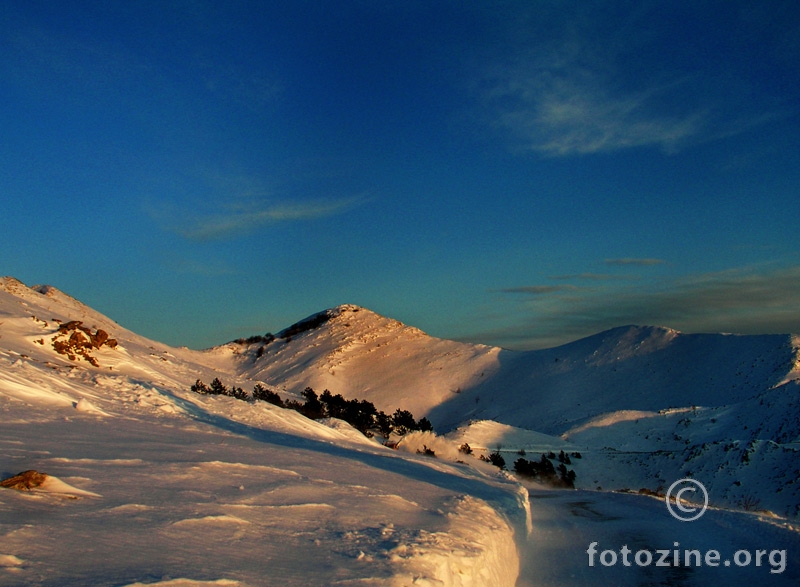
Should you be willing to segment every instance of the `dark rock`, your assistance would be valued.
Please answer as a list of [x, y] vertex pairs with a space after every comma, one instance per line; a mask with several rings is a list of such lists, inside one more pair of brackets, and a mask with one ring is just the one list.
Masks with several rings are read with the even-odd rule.
[[109, 338], [109, 334], [105, 331], [101, 329], [98, 329], [95, 335], [91, 335], [91, 339], [92, 345], [96, 348], [100, 348]]
[[34, 470], [28, 470], [19, 474], [1, 481], [0, 482], [0, 487], [1, 487], [23, 491], [29, 491], [34, 488], [41, 486], [47, 478], [47, 475]]
[[70, 337], [68, 342], [74, 349], [90, 347], [91, 345], [87, 339], [82, 333], [78, 331], [74, 331]]
[[82, 321], [72, 320], [74, 321], [69, 321], [65, 323], [60, 324], [59, 329], [60, 332], [65, 333], [71, 330], [75, 330], [82, 325]]

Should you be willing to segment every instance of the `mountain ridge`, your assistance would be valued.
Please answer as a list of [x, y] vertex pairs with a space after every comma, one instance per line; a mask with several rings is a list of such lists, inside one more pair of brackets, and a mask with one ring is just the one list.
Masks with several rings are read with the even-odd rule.
[[[734, 403], [800, 377], [800, 337], [794, 335], [687, 334], [667, 327], [630, 325], [620, 326], [549, 349], [517, 351], [432, 337], [419, 329], [353, 304], [342, 304], [307, 316], [274, 335], [241, 339], [200, 351], [173, 348], [150, 340], [145, 344], [161, 353], [181, 354], [194, 362], [208, 362], [239, 379], [261, 381], [290, 394], [298, 394], [307, 386], [370, 400], [387, 412], [399, 407], [431, 417], [435, 424], [448, 430], [469, 419], [497, 419], [514, 425], [558, 435], [606, 412], [628, 409], [656, 411], [674, 407]], [[123, 344], [134, 333], [53, 286], [26, 286], [11, 276], [0, 278], [0, 290], [27, 301], [62, 308], [64, 320], [83, 319], [87, 326], [106, 329]], [[642, 394], [649, 388], [649, 402]]]
[[[392, 410], [399, 382], [419, 386], [419, 398], [401, 392], [398, 397], [447, 430], [468, 419], [492, 419], [557, 435], [607, 412], [627, 409], [656, 411], [670, 408], [735, 403], [799, 377], [800, 337], [790, 334], [745, 335], [718, 333], [685, 333], [663, 326], [622, 325], [551, 349], [515, 351], [490, 346], [439, 339], [358, 306], [344, 304], [310, 316], [295, 324], [307, 324], [327, 312], [328, 320], [303, 331], [298, 340], [277, 339], [258, 354], [259, 345], [246, 345], [239, 356], [242, 371], [252, 378], [268, 380], [278, 388], [296, 392], [309, 385], [356, 397], [366, 397], [383, 409]], [[391, 388], [385, 394], [379, 390], [381, 383]], [[417, 384], [408, 374], [409, 370], [417, 374]], [[492, 408], [494, 402], [505, 408]]]
[[[259, 382], [297, 400], [305, 387], [369, 401], [388, 414], [399, 408], [430, 419], [438, 433], [451, 433], [462, 442], [483, 441], [485, 450], [506, 447], [510, 464], [522, 438], [536, 437], [537, 448], [546, 437], [554, 448], [569, 445], [591, 456], [576, 464], [577, 485], [583, 489], [637, 487], [655, 491], [682, 476], [701, 475], [715, 502], [735, 506], [755, 494], [764, 506], [782, 515], [800, 518], [800, 484], [792, 480], [800, 443], [800, 337], [791, 335], [686, 334], [664, 327], [623, 325], [552, 349], [517, 351], [434, 338], [413, 327], [353, 305], [338, 306], [313, 315], [280, 332], [278, 337], [230, 343], [202, 351], [169, 347], [130, 332], [68, 296], [47, 295], [7, 279], [0, 282], [0, 360], [8, 367], [0, 370], [0, 398], [66, 407], [87, 399], [109, 413], [120, 400], [169, 412], [189, 409], [193, 401], [189, 387], [197, 379], [221, 378], [227, 384], [248, 389]], [[62, 323], [89, 317], [86, 327], [105, 329], [120, 345], [93, 351], [97, 365], [59, 355], [51, 344]], [[296, 415], [269, 411], [263, 417], [302, 429], [315, 427]], [[92, 392], [82, 398], [74, 395], [74, 381]], [[502, 426], [480, 426], [490, 420]]]

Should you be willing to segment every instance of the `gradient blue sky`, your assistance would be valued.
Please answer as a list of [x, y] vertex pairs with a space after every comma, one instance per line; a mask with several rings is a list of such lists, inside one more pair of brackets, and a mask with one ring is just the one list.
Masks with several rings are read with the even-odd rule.
[[30, 284], [50, 283], [143, 335], [174, 345], [202, 348], [242, 336], [278, 330], [307, 315], [341, 303], [357, 303], [442, 337], [527, 349], [554, 345], [621, 324], [660, 324], [687, 331], [800, 332], [800, 5], [795, 0], [654, 2], [318, 1], [0, 1], [0, 189], [3, 194], [0, 271]]

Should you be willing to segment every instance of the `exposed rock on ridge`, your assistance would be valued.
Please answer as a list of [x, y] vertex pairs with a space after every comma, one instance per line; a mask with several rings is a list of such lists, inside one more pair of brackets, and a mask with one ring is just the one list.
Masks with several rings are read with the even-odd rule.
[[22, 491], [30, 491], [35, 488], [41, 486], [46, 480], [48, 476], [35, 470], [27, 470], [4, 480], [0, 481], [0, 487]]

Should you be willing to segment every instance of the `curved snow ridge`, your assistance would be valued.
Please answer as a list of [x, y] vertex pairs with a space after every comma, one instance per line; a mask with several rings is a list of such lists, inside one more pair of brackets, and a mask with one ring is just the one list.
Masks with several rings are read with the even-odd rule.
[[456, 498], [447, 516], [450, 523], [446, 532], [419, 533], [413, 542], [400, 544], [387, 553], [390, 560], [401, 568], [388, 584], [394, 587], [409, 585], [445, 587], [514, 587], [519, 573], [519, 558], [512, 527], [500, 515], [496, 510], [483, 500], [465, 494]]
[[25, 561], [17, 557], [16, 555], [0, 554], [0, 568], [13, 568], [17, 567], [22, 566]]
[[56, 477], [49, 475], [44, 475], [45, 478], [41, 484], [30, 489], [30, 494], [36, 495], [39, 494], [46, 494], [73, 499], [82, 498], [103, 498], [100, 494], [80, 489], [69, 484]]
[[94, 405], [85, 398], [81, 398], [76, 402], [74, 402], [73, 407], [79, 412], [101, 416], [111, 416], [107, 413]]
[[238, 425], [242, 425], [257, 429], [274, 431], [313, 439], [325, 442], [343, 442], [373, 447], [380, 446], [376, 441], [368, 438], [344, 421], [332, 418], [312, 420], [296, 411], [278, 407], [266, 402], [249, 403], [223, 396], [202, 396], [192, 394], [178, 399], [182, 404], [177, 407], [203, 420], [209, 421], [217, 427], [226, 428]]
[[242, 469], [249, 473], [269, 473], [275, 475], [284, 475], [296, 477], [302, 476], [294, 470], [276, 467], [267, 465], [251, 464], [237, 462], [217, 461], [207, 461], [197, 464], [196, 467], [200, 467], [219, 468], [224, 469], [229, 468]]
[[[572, 428], [561, 435], [563, 439], [567, 440], [572, 436], [580, 433], [592, 428], [607, 427], [623, 422], [632, 421], [649, 418], [657, 417], [664, 414], [652, 411], [630, 410], [621, 410], [599, 415], [582, 424]], [[687, 411], [692, 408], [686, 408]]]
[[0, 370], [0, 397], [5, 397], [30, 403], [48, 404], [60, 407], [74, 406], [72, 398], [66, 395], [62, 395], [56, 390], [47, 389], [42, 386], [33, 387], [29, 380], [19, 377], [7, 370]]
[[177, 521], [172, 523], [172, 526], [182, 526], [202, 524], [227, 524], [248, 525], [251, 523], [239, 517], [224, 514], [222, 515], [211, 515], [198, 518], [189, 518]]
[[106, 459], [84, 458], [52, 457], [47, 462], [60, 463], [65, 463], [85, 465], [93, 465], [108, 466], [112, 465], [121, 466], [139, 466], [147, 464], [146, 462], [138, 458], [126, 459]]
[[502, 447], [513, 448], [514, 452], [521, 449], [532, 452], [542, 452], [564, 450], [572, 450], [569, 443], [562, 437], [550, 435], [505, 424], [491, 420], [471, 420], [445, 435], [455, 446], [462, 446], [465, 442], [474, 450], [488, 451], [495, 450], [498, 446], [503, 453]]
[[153, 583], [143, 583], [139, 582], [126, 585], [125, 587], [194, 587], [215, 586], [236, 587], [240, 586], [244, 587], [245, 584], [234, 580], [223, 579], [208, 581], [195, 580], [183, 578], [179, 578]]

